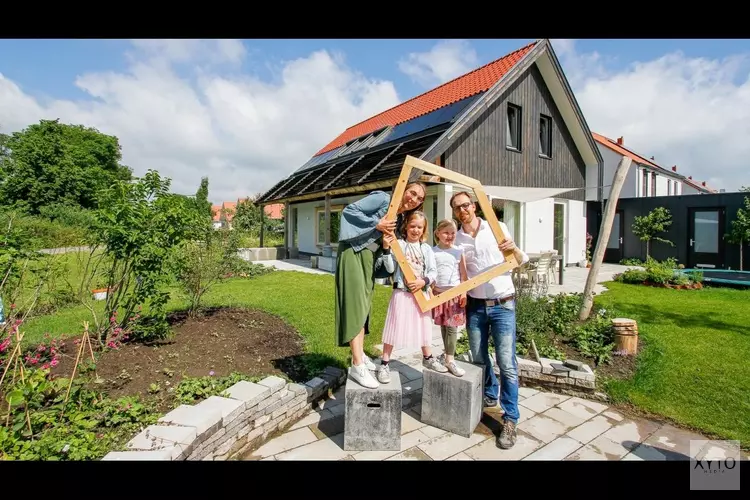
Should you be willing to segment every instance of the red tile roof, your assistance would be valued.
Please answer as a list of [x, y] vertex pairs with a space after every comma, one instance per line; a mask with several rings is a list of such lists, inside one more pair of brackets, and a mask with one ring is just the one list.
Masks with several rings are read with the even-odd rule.
[[368, 119], [349, 128], [313, 156], [317, 156], [337, 148], [352, 140], [387, 126], [394, 126], [426, 114], [474, 95], [488, 90], [538, 43], [535, 41], [501, 58], [487, 64], [464, 75], [456, 78], [434, 89], [413, 98]]
[[663, 168], [649, 160], [639, 155], [638, 155], [618, 144], [613, 140], [599, 134], [592, 132], [594, 140], [620, 154], [628, 157], [633, 161], [653, 167], [660, 170], [664, 170]]
[[285, 205], [281, 204], [273, 204], [271, 205], [267, 205], [264, 207], [265, 215], [272, 219], [282, 219], [282, 211]]

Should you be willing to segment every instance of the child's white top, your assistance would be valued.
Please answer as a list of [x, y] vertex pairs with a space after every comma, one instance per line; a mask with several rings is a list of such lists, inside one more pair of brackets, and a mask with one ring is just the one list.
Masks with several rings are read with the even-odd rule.
[[437, 277], [435, 283], [438, 288], [444, 289], [456, 286], [460, 283], [460, 278], [459, 265], [461, 257], [463, 253], [462, 249], [454, 245], [449, 248], [442, 248], [438, 245], [434, 245], [433, 251], [437, 269]]

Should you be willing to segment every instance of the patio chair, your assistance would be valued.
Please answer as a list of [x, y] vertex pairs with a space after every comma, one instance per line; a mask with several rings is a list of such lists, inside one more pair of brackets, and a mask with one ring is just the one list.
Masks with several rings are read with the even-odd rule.
[[550, 281], [549, 279], [552, 261], [553, 252], [544, 252], [540, 257], [536, 264], [533, 268], [529, 268], [526, 272], [530, 282], [540, 287], [546, 293]]

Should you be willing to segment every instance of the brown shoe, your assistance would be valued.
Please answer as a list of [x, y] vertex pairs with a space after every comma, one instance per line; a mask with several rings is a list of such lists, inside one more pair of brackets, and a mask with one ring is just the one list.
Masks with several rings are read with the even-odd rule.
[[509, 449], [513, 447], [517, 439], [517, 435], [516, 424], [510, 421], [506, 420], [503, 427], [501, 434], [497, 442], [497, 446], [503, 449]]

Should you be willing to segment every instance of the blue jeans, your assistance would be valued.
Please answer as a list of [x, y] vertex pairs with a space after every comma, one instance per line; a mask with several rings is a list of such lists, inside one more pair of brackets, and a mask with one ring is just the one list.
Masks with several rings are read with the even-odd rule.
[[[467, 317], [467, 330], [472, 358], [475, 363], [485, 363], [484, 396], [495, 401], [499, 400], [504, 413], [504, 419], [517, 423], [519, 418], [518, 399], [518, 371], [516, 355], [516, 325], [515, 300], [511, 300], [499, 305], [487, 307], [483, 301], [468, 298], [466, 309]], [[500, 373], [500, 385], [494, 372], [489, 355], [489, 337], [491, 333], [494, 345], [497, 363]]]

